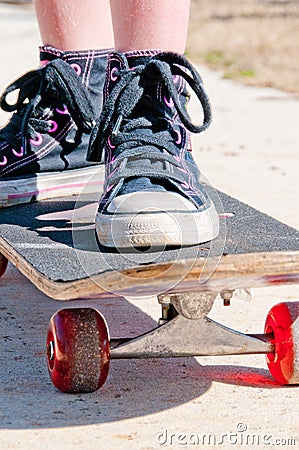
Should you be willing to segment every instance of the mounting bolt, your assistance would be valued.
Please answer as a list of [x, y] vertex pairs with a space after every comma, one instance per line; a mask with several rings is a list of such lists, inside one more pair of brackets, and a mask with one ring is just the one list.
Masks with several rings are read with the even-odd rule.
[[226, 306], [230, 306], [232, 297], [234, 292], [234, 290], [225, 290], [220, 292], [220, 295], [223, 300], [223, 305]]
[[168, 322], [174, 318], [177, 314], [177, 313], [175, 309], [172, 304], [168, 303], [161, 303], [162, 311], [162, 316], [159, 320], [158, 324], [161, 325]]

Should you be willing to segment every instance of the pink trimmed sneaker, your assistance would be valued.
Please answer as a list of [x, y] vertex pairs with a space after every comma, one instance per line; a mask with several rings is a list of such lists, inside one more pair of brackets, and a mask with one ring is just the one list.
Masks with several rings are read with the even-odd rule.
[[[1, 99], [1, 108], [5, 111], [13, 113], [8, 123], [0, 131], [0, 207], [30, 202], [36, 200], [74, 194], [78, 194], [88, 184], [95, 173], [99, 172], [96, 178], [97, 189], [102, 189], [104, 170], [102, 165], [87, 162], [86, 157], [91, 131], [101, 111], [103, 89], [108, 51], [99, 51], [95, 50], [72, 52], [63, 52], [51, 47], [42, 47], [40, 51], [41, 67], [25, 74], [10, 85], [3, 93]], [[14, 104], [8, 103], [8, 94], [18, 90], [18, 97]]]

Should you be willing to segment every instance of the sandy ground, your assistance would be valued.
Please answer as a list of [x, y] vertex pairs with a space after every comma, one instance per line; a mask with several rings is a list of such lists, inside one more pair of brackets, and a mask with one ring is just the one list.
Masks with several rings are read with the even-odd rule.
[[[0, 449], [78, 449], [91, 450], [103, 447], [113, 449], [199, 448], [203, 449], [258, 448], [299, 448], [298, 419], [298, 387], [280, 387], [268, 374], [264, 355], [137, 361], [113, 361], [108, 381], [100, 392], [86, 395], [65, 395], [55, 391], [48, 378], [44, 354], [45, 335], [49, 318], [63, 304], [50, 300], [41, 294], [11, 266], [0, 282], [0, 368]], [[271, 89], [245, 87], [223, 79], [219, 74], [200, 67], [214, 106], [214, 124], [208, 132], [194, 140], [194, 153], [201, 168], [215, 186], [259, 208], [297, 228], [299, 227], [298, 200], [298, 126], [299, 103], [293, 96]], [[28, 11], [0, 4], [0, 49], [1, 59], [0, 90], [16, 76], [36, 64], [37, 57], [34, 51], [40, 41], [32, 14]], [[234, 299], [230, 308], [225, 308], [217, 300], [211, 316], [227, 325], [245, 332], [261, 332], [267, 312], [275, 302], [299, 299], [299, 286], [252, 290], [251, 301], [243, 295]], [[79, 303], [98, 307], [106, 317], [111, 329], [111, 334], [130, 335], [152, 327], [160, 313], [158, 305], [152, 299], [124, 301], [107, 299]], [[0, 120], [5, 121], [6, 116], [1, 115]], [[196, 113], [195, 104], [191, 109]]]

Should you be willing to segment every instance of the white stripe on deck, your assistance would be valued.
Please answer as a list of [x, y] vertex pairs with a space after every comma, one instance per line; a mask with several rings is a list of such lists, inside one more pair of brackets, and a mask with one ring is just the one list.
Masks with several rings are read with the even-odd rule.
[[21, 243], [17, 244], [13, 244], [14, 247], [20, 249], [62, 249], [71, 248], [70, 246], [63, 244], [55, 243], [51, 244], [47, 244], [39, 243], [41, 244], [35, 243]]

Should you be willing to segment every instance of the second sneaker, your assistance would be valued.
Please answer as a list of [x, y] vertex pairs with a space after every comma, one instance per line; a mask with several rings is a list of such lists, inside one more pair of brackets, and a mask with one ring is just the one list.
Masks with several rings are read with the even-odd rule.
[[[2, 109], [13, 114], [7, 125], [0, 130], [0, 207], [29, 202], [36, 199], [48, 198], [79, 193], [86, 184], [94, 182], [100, 190], [103, 182], [103, 168], [95, 179], [91, 177], [99, 170], [99, 165], [85, 161], [92, 128], [101, 111], [103, 89], [108, 51], [99, 51], [63, 52], [51, 47], [41, 47], [40, 52], [41, 67], [23, 75], [6, 89], [1, 98]], [[13, 103], [9, 102], [10, 93], [18, 91], [17, 100]]]

